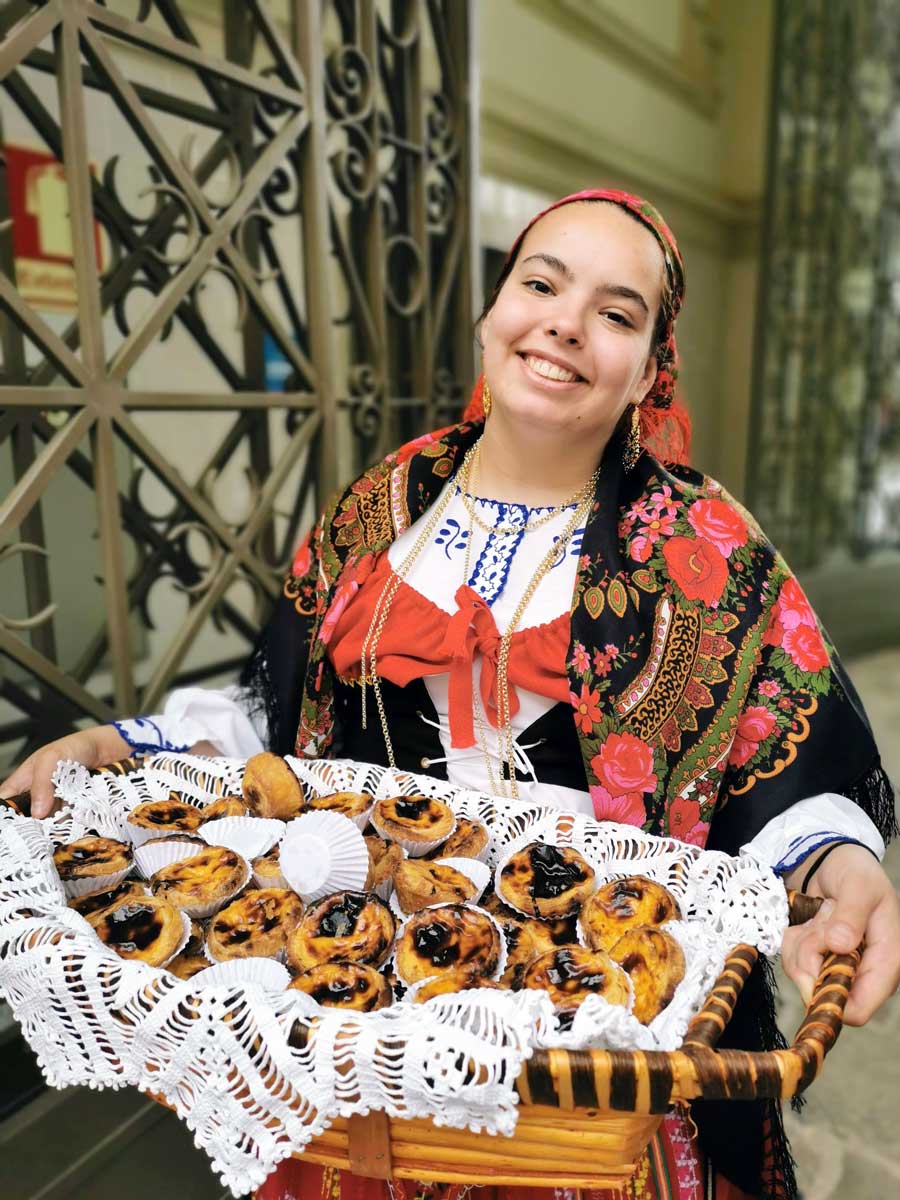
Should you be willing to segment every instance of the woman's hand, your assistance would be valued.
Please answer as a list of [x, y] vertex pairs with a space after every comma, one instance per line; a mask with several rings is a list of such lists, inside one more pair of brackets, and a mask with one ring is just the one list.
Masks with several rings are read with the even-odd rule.
[[9, 798], [29, 791], [31, 795], [31, 816], [38, 818], [49, 816], [54, 807], [52, 776], [58, 763], [63, 759], [78, 762], [92, 769], [128, 757], [131, 748], [113, 725], [103, 725], [69, 735], [41, 747], [27, 758], [0, 786], [0, 797]]
[[[865, 939], [865, 946], [843, 1017], [844, 1023], [853, 1027], [865, 1024], [900, 985], [900, 899], [882, 867], [867, 850], [857, 845], [847, 844], [834, 849], [816, 872], [808, 890], [809, 894], [824, 897], [825, 901], [813, 921], [787, 929], [782, 944], [782, 964], [807, 1005], [826, 952], [849, 954]], [[809, 865], [803, 864], [784, 880], [788, 887], [797, 887]]]

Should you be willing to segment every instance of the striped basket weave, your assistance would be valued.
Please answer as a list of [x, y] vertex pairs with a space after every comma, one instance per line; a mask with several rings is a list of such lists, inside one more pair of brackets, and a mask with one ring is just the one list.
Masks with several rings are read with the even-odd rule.
[[[790, 1098], [811, 1084], [841, 1029], [843, 1011], [859, 960], [859, 953], [826, 957], [803, 1021], [790, 1049], [765, 1053], [715, 1049], [758, 954], [751, 946], [736, 946], [703, 1007], [689, 1026], [682, 1049], [674, 1052], [536, 1050], [516, 1081], [521, 1103], [515, 1132], [510, 1139], [436, 1127], [428, 1120], [395, 1120], [380, 1112], [337, 1121], [305, 1149], [304, 1159], [377, 1178], [425, 1178], [437, 1182], [595, 1188], [619, 1188], [631, 1174], [669, 1107], [698, 1099]], [[791, 925], [803, 923], [814, 915], [822, 901], [799, 893], [789, 893]]]

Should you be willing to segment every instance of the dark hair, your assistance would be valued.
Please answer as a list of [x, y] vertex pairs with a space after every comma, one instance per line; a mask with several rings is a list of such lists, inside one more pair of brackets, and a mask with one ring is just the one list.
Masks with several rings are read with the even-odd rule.
[[[672, 316], [673, 283], [671, 267], [664, 252], [664, 269], [660, 302], [653, 329], [649, 353], [654, 356], [666, 335]], [[475, 336], [480, 345], [480, 326], [494, 306], [502, 289], [516, 262], [527, 233], [533, 226], [529, 226], [516, 240], [495, 283], [491, 293], [475, 323]], [[572, 203], [587, 204], [608, 204], [622, 211], [643, 228], [648, 229], [641, 219], [627, 208], [611, 200], [586, 198]]]

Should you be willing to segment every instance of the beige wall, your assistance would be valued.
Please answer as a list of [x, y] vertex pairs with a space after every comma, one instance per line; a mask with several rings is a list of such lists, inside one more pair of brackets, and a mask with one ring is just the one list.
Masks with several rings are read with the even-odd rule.
[[726, 0], [631, 0], [627, 6], [609, 0], [482, 0], [478, 3], [481, 83], [482, 238], [489, 244], [504, 246], [543, 199], [602, 183], [637, 191], [656, 202], [675, 231], [687, 265], [688, 301], [679, 326], [683, 393], [695, 423], [694, 462], [741, 495], [743, 489], [758, 238], [764, 175], [772, 0], [741, 4]]

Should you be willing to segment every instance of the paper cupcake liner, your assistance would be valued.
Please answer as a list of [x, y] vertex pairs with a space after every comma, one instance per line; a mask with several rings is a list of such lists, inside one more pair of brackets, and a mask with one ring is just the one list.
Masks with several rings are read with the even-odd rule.
[[216, 963], [194, 975], [189, 982], [192, 986], [198, 983], [213, 985], [232, 985], [255, 984], [273, 991], [285, 991], [291, 981], [291, 975], [285, 966], [271, 958], [249, 957], [241, 959], [232, 959]]
[[[435, 860], [435, 865], [445, 865], [457, 870], [467, 878], [477, 887], [476, 898], [480, 899], [491, 878], [491, 873], [489, 868], [473, 859], [448, 858]], [[392, 888], [388, 901], [390, 909], [399, 920], [404, 921], [412, 914], [405, 913], [400, 904], [396, 891]], [[463, 901], [467, 907], [476, 907], [469, 901]]]
[[167, 865], [195, 856], [206, 848], [202, 842], [177, 841], [170, 839], [162, 839], [149, 842], [135, 849], [134, 855], [135, 863], [145, 880], [149, 880], [151, 876]]
[[[409, 984], [404, 978], [398, 969], [396, 961], [396, 948], [400, 941], [406, 924], [421, 912], [448, 907], [456, 907], [456, 905], [444, 902], [428, 906], [417, 913], [407, 915], [402, 913], [402, 922], [396, 930], [394, 946], [387, 960], [382, 966], [382, 970], [390, 970], [403, 985], [404, 989], [411, 989], [414, 985]], [[497, 931], [499, 942], [499, 954], [497, 967], [493, 973], [486, 977], [493, 981], [499, 980], [506, 968], [508, 954], [505, 937], [502, 928], [493, 915], [482, 908], [471, 904], [467, 904], [463, 907], [479, 913], [489, 919]], [[445, 974], [445, 972], [436, 972], [436, 974]]]
[[223, 846], [236, 852], [249, 861], [263, 855], [283, 838], [286, 828], [285, 822], [270, 818], [236, 817], [225, 817], [212, 820], [204, 824], [198, 831], [200, 837], [209, 845]]
[[228, 895], [216, 899], [210, 902], [191, 904], [177, 904], [181, 911], [192, 918], [202, 920], [207, 918], [229, 903], [248, 883], [251, 873], [249, 864], [245, 863], [245, 869], [242, 880]]
[[125, 880], [132, 868], [130, 864], [124, 869], [116, 872], [101, 876], [84, 877], [64, 881], [63, 885], [65, 893], [67, 899], [74, 899], [92, 892], [99, 892], [111, 889]]
[[[370, 820], [373, 807], [375, 802], [374, 797], [370, 806], [363, 812], [355, 816], [351, 816], [350, 814], [337, 812], [337, 810], [325, 808], [317, 809], [308, 809], [309, 813], [327, 812], [336, 813], [351, 821], [361, 831], [365, 830]], [[323, 797], [331, 793], [322, 793]]]
[[166, 966], [179, 954], [183, 951], [190, 939], [191, 933], [191, 920], [183, 910], [180, 914], [182, 918], [182, 922], [184, 930], [183, 935], [178, 944], [175, 950], [165, 961], [161, 966]]
[[437, 839], [424, 842], [401, 838], [384, 829], [381, 824], [377, 821], [373, 810], [371, 822], [381, 838], [386, 841], [391, 841], [401, 846], [407, 853], [409, 857], [422, 857], [438, 847], [450, 837], [456, 828], [457, 822], [455, 816], [451, 828], [447, 834]]
[[149, 828], [135, 825], [126, 819], [124, 833], [135, 849], [148, 842], [170, 838], [177, 836], [199, 836], [199, 830], [186, 830], [173, 826]]
[[[244, 960], [248, 959], [255, 960], [269, 960], [283, 964], [287, 964], [287, 957], [286, 948], [273, 954], [264, 956], [260, 955], [256, 955], [244, 956]], [[240, 956], [235, 956], [234, 958], [218, 959], [212, 954], [206, 940], [204, 939], [202, 950], [203, 955], [210, 964], [215, 965], [226, 962], [237, 961]]]
[[279, 850], [279, 864], [288, 884], [308, 905], [336, 891], [363, 891], [368, 873], [369, 859], [363, 835], [351, 820], [337, 813], [315, 812], [303, 814], [291, 821]]

